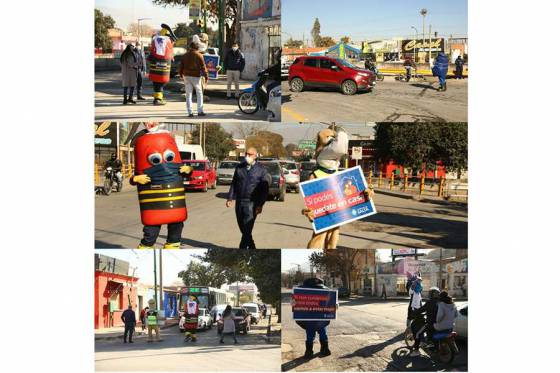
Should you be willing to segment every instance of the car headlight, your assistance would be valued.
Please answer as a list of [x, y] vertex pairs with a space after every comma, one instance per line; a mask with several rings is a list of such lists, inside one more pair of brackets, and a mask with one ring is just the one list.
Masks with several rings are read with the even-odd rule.
[[195, 177], [195, 179], [199, 180], [203, 179], [203, 176], [199, 176]]

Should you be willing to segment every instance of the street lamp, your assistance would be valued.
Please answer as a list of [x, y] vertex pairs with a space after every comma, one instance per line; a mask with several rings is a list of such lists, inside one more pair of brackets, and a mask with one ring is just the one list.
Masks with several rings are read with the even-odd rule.
[[138, 18], [137, 21], [137, 41], [140, 42], [140, 22], [144, 20], [150, 20], [153, 18]]
[[[411, 28], [415, 30], [415, 41], [414, 45], [416, 46], [417, 39], [418, 39], [418, 31], [416, 27], [415, 26], [411, 26]], [[413, 50], [414, 58], [414, 62], [417, 62], [416, 57], [416, 47]]]
[[429, 11], [425, 8], [422, 8], [420, 11], [420, 13], [423, 18], [423, 34], [422, 32], [423, 38], [423, 42], [422, 47], [424, 47], [425, 41], [425, 18], [428, 12]]

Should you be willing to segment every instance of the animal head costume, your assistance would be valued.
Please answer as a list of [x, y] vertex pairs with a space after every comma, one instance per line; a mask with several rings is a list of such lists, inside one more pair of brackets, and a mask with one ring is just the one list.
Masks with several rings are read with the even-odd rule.
[[315, 155], [316, 160], [319, 167], [328, 173], [336, 172], [340, 164], [340, 159], [348, 153], [348, 136], [342, 129], [336, 130], [329, 128], [320, 131], [317, 136]]

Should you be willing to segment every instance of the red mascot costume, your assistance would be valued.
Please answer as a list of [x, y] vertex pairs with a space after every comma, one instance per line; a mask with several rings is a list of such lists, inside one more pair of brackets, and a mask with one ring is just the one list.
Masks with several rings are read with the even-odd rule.
[[131, 184], [137, 186], [144, 235], [138, 248], [153, 248], [163, 224], [167, 224], [168, 228], [167, 241], [163, 248], [180, 248], [181, 236], [184, 222], [187, 218], [187, 212], [184, 187], [182, 174], [187, 174], [193, 171], [190, 166], [183, 166], [177, 144], [169, 132], [161, 129], [157, 123], [146, 123], [147, 130], [139, 134], [134, 143], [135, 163], [135, 171], [130, 180]]
[[165, 101], [163, 98], [163, 89], [166, 83], [168, 83], [170, 79], [171, 64], [173, 59], [173, 47], [174, 43], [177, 39], [170, 27], [162, 23], [160, 33], [153, 36], [151, 44], [150, 53], [148, 60], [149, 64], [149, 78], [153, 83], [153, 98], [154, 96], [153, 105], [165, 105]]
[[191, 339], [194, 343], [197, 339], [196, 332], [198, 328], [198, 320], [199, 306], [196, 300], [192, 296], [186, 303], [184, 307], [185, 321], [183, 325], [183, 329], [185, 330], [185, 340]]

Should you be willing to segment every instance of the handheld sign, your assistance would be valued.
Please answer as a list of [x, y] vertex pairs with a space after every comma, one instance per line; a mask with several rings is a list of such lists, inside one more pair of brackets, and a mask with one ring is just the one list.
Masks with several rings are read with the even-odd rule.
[[204, 55], [203, 55], [206, 67], [207, 67], [209, 80], [210, 79], [217, 79], [218, 77], [219, 65], [220, 60], [220, 56], [216, 55], [212, 55], [206, 54]]
[[366, 217], [377, 213], [372, 200], [367, 199], [364, 191], [367, 187], [367, 183], [362, 171], [361, 167], [358, 166], [336, 173], [327, 177], [306, 181], [299, 184], [300, 191], [304, 199], [305, 206], [314, 212], [313, 228], [315, 233], [319, 233]]
[[292, 291], [292, 305], [293, 319], [296, 321], [313, 321], [336, 320], [336, 306], [338, 302], [338, 290], [324, 289], [302, 288], [296, 287]]

